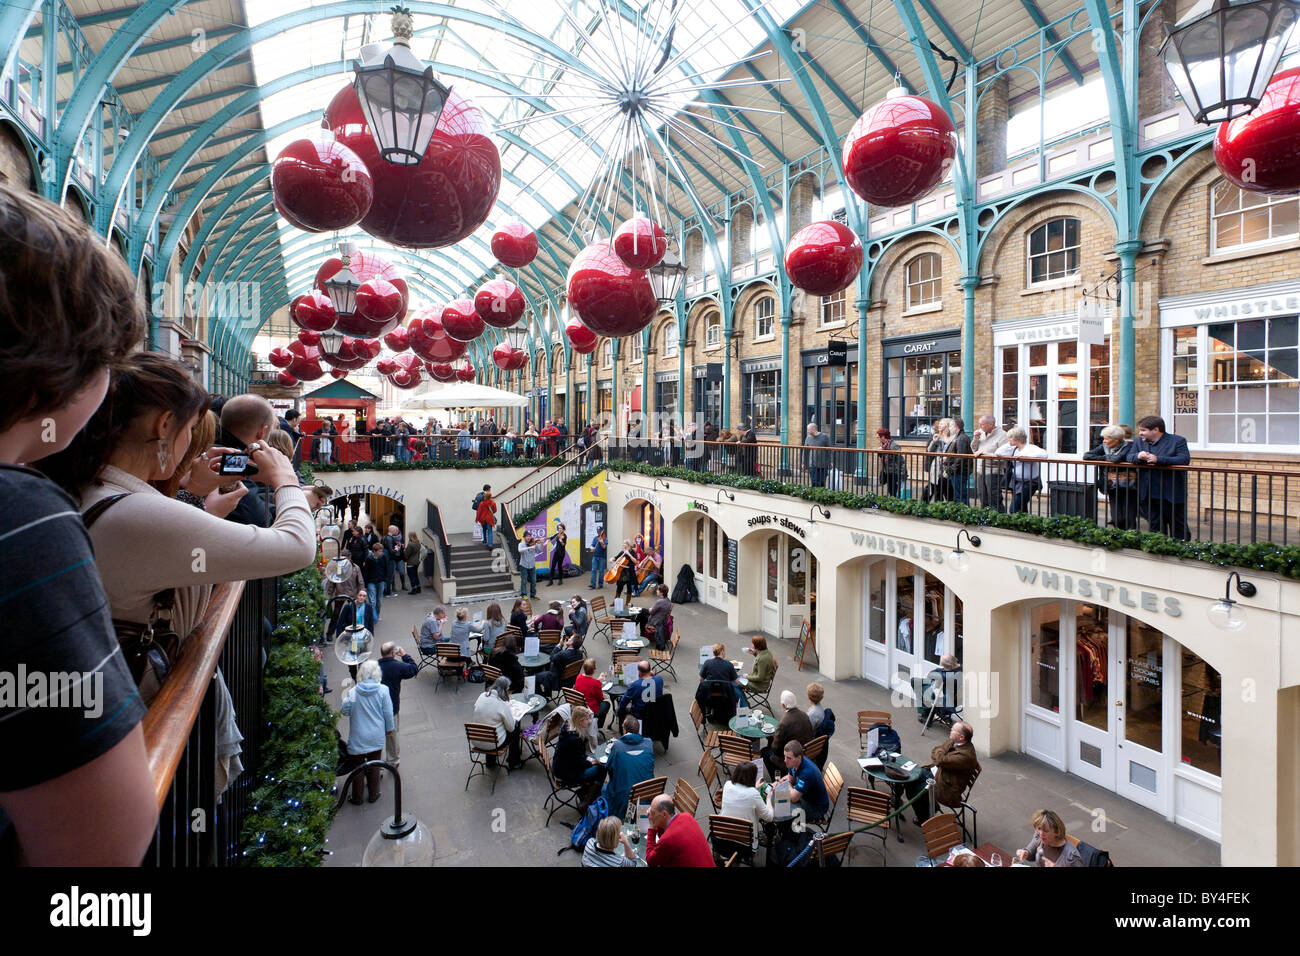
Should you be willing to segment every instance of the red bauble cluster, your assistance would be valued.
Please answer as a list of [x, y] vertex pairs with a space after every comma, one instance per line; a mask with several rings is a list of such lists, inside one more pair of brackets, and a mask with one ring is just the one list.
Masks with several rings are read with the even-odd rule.
[[335, 353], [321, 352], [321, 359], [334, 368], [348, 370], [360, 368], [376, 357], [380, 353], [381, 345], [378, 339], [363, 339], [344, 336], [339, 350]]
[[455, 370], [455, 377], [462, 382], [471, 382], [476, 378], [477, 371], [472, 363], [466, 361]]
[[568, 272], [567, 289], [569, 306], [589, 329], [611, 338], [627, 336], [641, 331], [653, 320], [658, 308], [658, 302], [645, 271], [628, 268], [606, 243], [596, 243], [583, 249], [574, 260]]
[[456, 380], [456, 368], [449, 362], [425, 363], [431, 376], [437, 381], [443, 383], [449, 383]]
[[654, 267], [662, 260], [667, 251], [667, 239], [663, 230], [655, 221], [643, 216], [638, 216], [624, 222], [615, 233], [612, 241], [615, 254], [629, 269], [644, 270]]
[[537, 255], [539, 247], [537, 237], [531, 228], [521, 222], [513, 221], [503, 225], [493, 233], [490, 242], [492, 252], [499, 262], [511, 268], [521, 268], [530, 264]]
[[[301, 341], [294, 340], [285, 347], [272, 349], [268, 355], [268, 359], [273, 366], [284, 370], [278, 377], [282, 385], [291, 386], [300, 381], [310, 381], [320, 378], [325, 374], [320, 362], [321, 356], [318, 348], [307, 345]], [[286, 382], [286, 376], [292, 380]]]
[[503, 342], [494, 347], [492, 355], [493, 362], [501, 369], [508, 372], [522, 369], [528, 361], [528, 355], [524, 350], [516, 349], [509, 344]]
[[579, 320], [571, 317], [566, 323], [564, 332], [573, 351], [579, 354], [590, 354], [596, 350], [599, 340], [598, 336]]
[[451, 362], [461, 357], [467, 348], [466, 343], [450, 337], [443, 326], [440, 307], [422, 309], [411, 321], [407, 327], [409, 345], [412, 352], [420, 359], [431, 362]]
[[793, 285], [812, 295], [823, 296], [833, 295], [850, 285], [861, 270], [864, 259], [863, 247], [856, 234], [845, 225], [834, 221], [824, 221], [813, 223], [796, 232], [788, 244], [784, 261], [786, 274]]
[[485, 329], [485, 323], [476, 309], [476, 302], [467, 298], [462, 298], [453, 301], [444, 308], [441, 315], [442, 325], [446, 335], [460, 342], [467, 343], [478, 337]]
[[393, 370], [387, 374], [387, 378], [394, 386], [404, 389], [412, 389], [418, 386], [422, 380], [422, 363], [419, 357], [410, 353], [403, 353], [391, 359]]
[[326, 110], [325, 120], [339, 142], [353, 150], [368, 170], [373, 181], [373, 199], [360, 224], [363, 231], [399, 246], [418, 248], [444, 247], [466, 239], [485, 221], [497, 197], [501, 176], [500, 156], [489, 135], [490, 126], [476, 106], [453, 88], [448, 96], [436, 128], [420, 163], [408, 167], [383, 161], [351, 84], [338, 91]]
[[[398, 326], [405, 315], [408, 299], [408, 286], [396, 267], [375, 253], [359, 251], [349, 255], [349, 268], [361, 283], [356, 294], [356, 310], [350, 317], [335, 316], [334, 328], [346, 335], [369, 338], [379, 337]], [[325, 283], [341, 270], [342, 262], [338, 255], [326, 260], [319, 268], [313, 284], [320, 292], [325, 293]]]
[[278, 211], [295, 227], [312, 233], [340, 230], [359, 223], [371, 207], [374, 193], [370, 171], [355, 152], [337, 141], [329, 130], [319, 130], [308, 137], [291, 142], [279, 154], [272, 165], [271, 184], [273, 200]]
[[496, 328], [505, 329], [517, 323], [524, 313], [526, 305], [523, 295], [515, 284], [503, 278], [496, 278], [484, 283], [475, 295], [473, 302], [474, 307], [483, 322]]
[[1261, 193], [1286, 194], [1300, 191], [1300, 67], [1276, 73], [1268, 85], [1258, 106], [1247, 114], [1219, 125], [1213, 147], [1216, 164], [1225, 177], [1242, 189]]
[[884, 100], [868, 110], [857, 120], [845, 140], [842, 152], [842, 166], [846, 181], [857, 195], [868, 203], [886, 207], [906, 205], [922, 197], [940, 183], [947, 174], [957, 154], [956, 131], [951, 116], [930, 100], [896, 89]]

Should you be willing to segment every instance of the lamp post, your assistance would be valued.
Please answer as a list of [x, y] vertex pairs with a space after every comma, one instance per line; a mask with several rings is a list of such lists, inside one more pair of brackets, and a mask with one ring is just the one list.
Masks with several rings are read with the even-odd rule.
[[1200, 0], [1177, 25], [1169, 27], [1159, 52], [1172, 79], [1197, 123], [1219, 123], [1244, 114], [1257, 107], [1284, 51], [1290, 35], [1300, 17], [1300, 0]]
[[451, 90], [440, 81], [432, 68], [414, 56], [409, 45], [413, 35], [413, 25], [410, 10], [399, 5], [392, 8], [393, 45], [383, 52], [378, 44], [367, 44], [362, 47], [360, 60], [353, 61], [354, 81], [353, 85], [368, 126], [383, 159], [396, 165], [418, 165], [423, 158]]
[[431, 831], [413, 814], [403, 814], [400, 775], [396, 767], [383, 760], [366, 761], [351, 772], [340, 787], [336, 810], [341, 808], [347, 792], [356, 775], [373, 768], [385, 769], [393, 776], [394, 814], [383, 822], [364, 850], [361, 866], [366, 867], [396, 866], [401, 867], [432, 866], [434, 858], [434, 841]]

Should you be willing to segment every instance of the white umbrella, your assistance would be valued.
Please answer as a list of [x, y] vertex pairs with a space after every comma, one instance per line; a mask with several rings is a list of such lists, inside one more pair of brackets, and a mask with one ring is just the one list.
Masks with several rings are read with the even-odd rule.
[[529, 399], [515, 393], [470, 382], [458, 382], [450, 384], [442, 384], [411, 397], [402, 403], [405, 408], [416, 410], [470, 408], [526, 407]]

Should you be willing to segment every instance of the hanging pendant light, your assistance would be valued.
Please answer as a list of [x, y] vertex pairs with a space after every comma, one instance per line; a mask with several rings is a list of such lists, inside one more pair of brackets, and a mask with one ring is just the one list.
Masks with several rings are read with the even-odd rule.
[[411, 51], [409, 45], [413, 35], [413, 24], [410, 10], [399, 5], [392, 8], [393, 45], [381, 53], [379, 44], [367, 44], [361, 48], [361, 59], [353, 61], [354, 87], [368, 126], [383, 159], [396, 165], [410, 166], [419, 164], [433, 135], [450, 91], [437, 77], [432, 67], [419, 60]]
[[652, 290], [660, 303], [667, 305], [675, 302], [685, 280], [686, 268], [674, 249], [670, 247], [658, 263], [647, 270]]
[[1196, 122], [1204, 124], [1223, 122], [1249, 112], [1258, 105], [1286, 47], [1288, 38], [1300, 17], [1300, 0], [1200, 0], [1182, 20], [1170, 28], [1159, 52], [1172, 79]]
[[505, 337], [512, 349], [519, 351], [523, 349], [527, 338], [527, 329], [524, 324], [520, 323], [512, 326], [504, 330]]
[[[347, 319], [355, 314], [357, 305], [357, 292], [362, 280], [350, 269], [351, 255], [355, 250], [348, 242], [340, 245], [341, 259], [341, 269], [330, 278], [324, 281], [323, 285], [339, 318]], [[338, 351], [336, 347], [327, 351]], [[341, 332], [338, 338], [341, 342]]]

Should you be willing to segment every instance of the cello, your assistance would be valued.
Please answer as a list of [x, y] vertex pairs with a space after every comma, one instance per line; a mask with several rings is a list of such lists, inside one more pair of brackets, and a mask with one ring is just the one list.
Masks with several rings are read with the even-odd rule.
[[630, 566], [631, 562], [631, 558], [626, 551], [621, 551], [604, 575], [604, 581], [612, 584], [617, 583], [624, 570]]
[[648, 553], [638, 564], [636, 569], [637, 581], [638, 585], [642, 584], [647, 576], [652, 573], [657, 573], [655, 555]]

